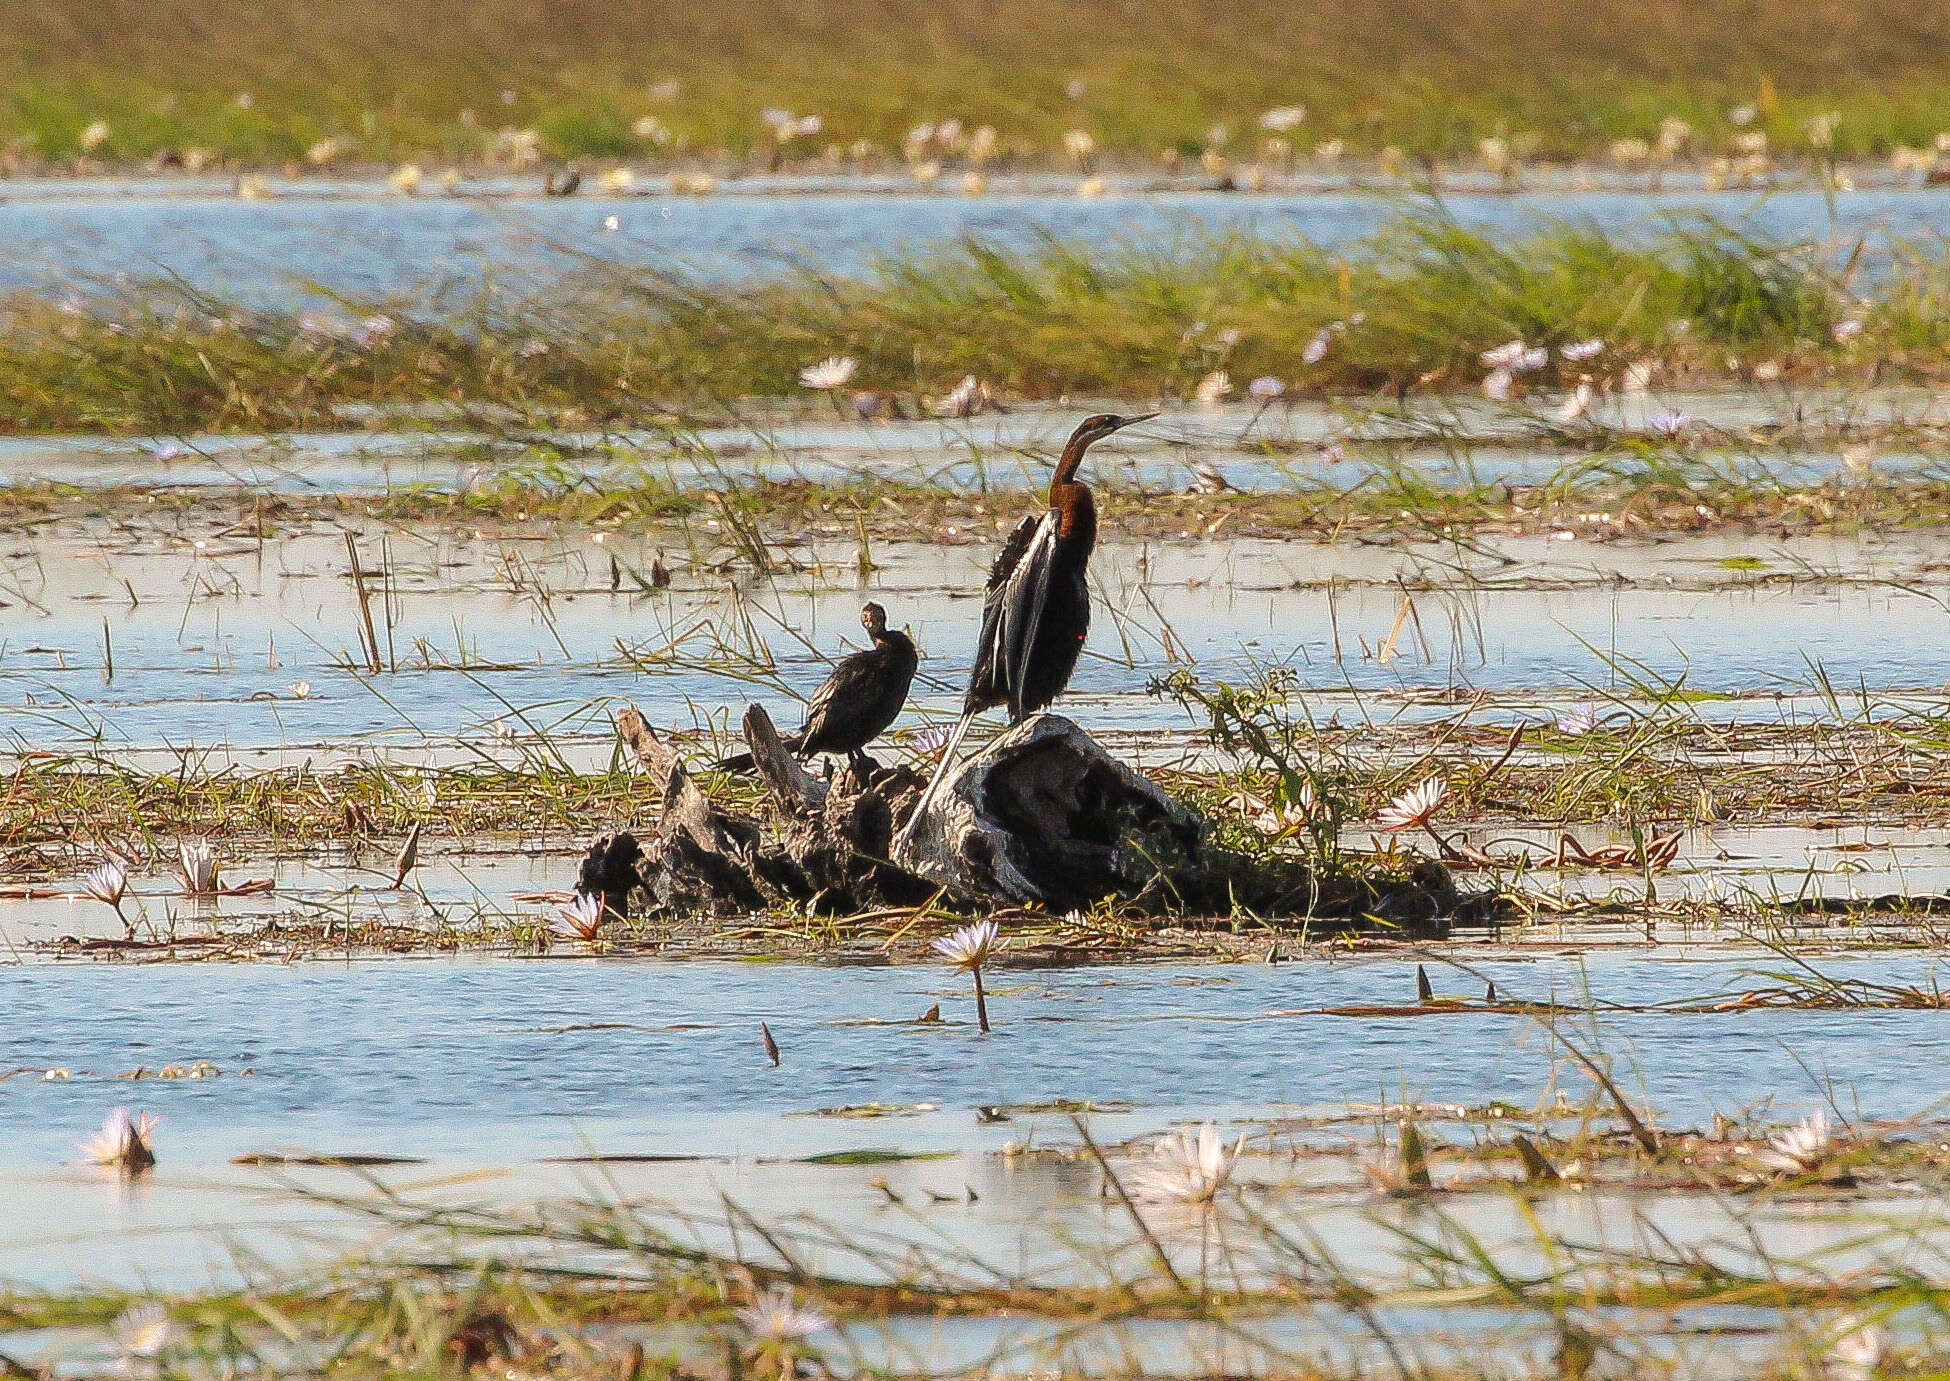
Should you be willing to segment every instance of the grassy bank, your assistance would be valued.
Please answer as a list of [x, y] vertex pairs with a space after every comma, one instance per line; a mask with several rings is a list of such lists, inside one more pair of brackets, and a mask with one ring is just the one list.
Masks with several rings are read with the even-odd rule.
[[[1941, 1124], [1820, 1117], [1785, 1126], [1753, 1110], [1704, 1129], [1677, 1127], [1618, 1086], [1613, 1059], [1555, 1009], [1530, 1014], [1562, 1058], [1559, 1079], [1533, 1105], [1384, 1103], [1336, 1117], [1250, 1119], [1202, 1162], [1174, 1136], [1099, 1143], [1082, 1113], [1049, 1144], [1011, 1145], [979, 1231], [969, 1225], [974, 1188], [916, 1193], [895, 1151], [859, 1152], [903, 1187], [874, 1179], [887, 1204], [860, 1225], [853, 1206], [763, 1218], [733, 1198], [695, 1210], [622, 1191], [627, 1169], [576, 1198], [518, 1208], [457, 1206], [395, 1171], [348, 1180], [344, 1168], [302, 1172], [287, 1201], [316, 1219], [386, 1227], [390, 1247], [307, 1273], [243, 1259], [244, 1284], [174, 1297], [105, 1287], [5, 1296], [0, 1318], [11, 1348], [76, 1375], [441, 1376], [484, 1373], [634, 1380], [790, 1376], [1148, 1376], [1192, 1373], [1144, 1365], [1169, 1347], [1234, 1363], [1197, 1373], [1319, 1380], [1374, 1375], [1379, 1354], [1393, 1375], [1510, 1377], [1695, 1376], [1737, 1362], [1740, 1375], [1781, 1378], [1940, 1374], [1945, 1290], [1935, 1271], [1939, 1235], [1886, 1205], [1889, 1196], [1942, 1194]], [[1032, 1268], [987, 1248], [998, 1228], [1037, 1250]], [[1810, 1246], [1779, 1233], [1788, 1213], [1835, 1235]], [[1587, 1226], [1594, 1197], [1611, 1217], [1610, 1235]], [[844, 1195], [857, 1176], [838, 1162], [825, 1172]], [[1041, 1195], [1040, 1222], [1015, 1219]], [[1514, 1203], [1516, 1228], [1497, 1226]]]
[[[724, 418], [738, 399], [792, 395], [818, 402], [798, 382], [807, 364], [840, 353], [860, 362], [842, 391], [887, 390], [920, 407], [972, 373], [1006, 399], [1043, 399], [1075, 394], [1184, 399], [1222, 370], [1237, 393], [1262, 374], [1282, 380], [1288, 396], [1373, 393], [1396, 397], [1478, 388], [1489, 371], [1480, 354], [1517, 338], [1547, 349], [1543, 365], [1515, 385], [1549, 390], [1586, 376], [1617, 386], [1636, 363], [1659, 388], [1718, 380], [1939, 378], [1950, 361], [1950, 260], [1938, 249], [1905, 251], [1902, 264], [1871, 284], [1835, 246], [1763, 244], [1708, 222], [1623, 239], [1582, 223], [1553, 226], [1506, 244], [1429, 213], [1412, 213], [1345, 255], [1297, 240], [1239, 234], [1165, 245], [1050, 243], [1021, 253], [974, 241], [842, 279], [795, 272], [738, 285], [690, 283], [655, 271], [592, 263], [544, 296], [487, 292], [459, 308], [402, 302], [341, 302], [290, 314], [246, 309], [206, 286], [158, 285], [140, 294], [57, 302], [22, 294], [0, 305], [0, 425], [18, 431], [160, 432], [338, 426], [347, 405], [496, 404], [539, 422], [575, 425]], [[1601, 340], [1602, 355], [1573, 363], [1562, 346]]]
[[109, 1], [77, 8], [8, 0], [0, 8], [0, 144], [24, 161], [139, 160], [167, 146], [262, 162], [298, 158], [326, 138], [351, 159], [482, 158], [502, 126], [534, 130], [546, 155], [595, 159], [700, 150], [767, 156], [776, 144], [759, 112], [768, 107], [820, 115], [822, 128], [792, 141], [805, 154], [862, 141], [889, 155], [915, 124], [953, 118], [997, 131], [997, 158], [1059, 159], [1066, 130], [1089, 130], [1102, 148], [1149, 157], [1166, 148], [1197, 156], [1223, 124], [1229, 153], [1251, 153], [1267, 109], [1303, 105], [1308, 117], [1285, 137], [1301, 154], [1336, 138], [1356, 152], [1396, 146], [1410, 155], [1474, 155], [1485, 136], [1549, 158], [1603, 153], [1614, 139], [1655, 139], [1662, 118], [1686, 119], [1702, 149], [1723, 150], [1739, 131], [1729, 111], [1752, 105], [1752, 125], [1780, 147], [1806, 146], [1807, 119], [1838, 110], [1837, 148], [1862, 154], [1927, 143], [1950, 122], [1950, 87], [1936, 58], [1946, 35], [1937, 12], [1888, 0], [1783, 6], [1584, 0], [1524, 15], [1482, 0], [1439, 7], [1313, 0], [1294, 6], [1259, 0], [1215, 9], [1181, 0], [1137, 9], [1108, 0], [960, 0], [924, 7], [901, 0], [738, 7], [568, 1], [541, 9], [509, 1], [320, 5]]

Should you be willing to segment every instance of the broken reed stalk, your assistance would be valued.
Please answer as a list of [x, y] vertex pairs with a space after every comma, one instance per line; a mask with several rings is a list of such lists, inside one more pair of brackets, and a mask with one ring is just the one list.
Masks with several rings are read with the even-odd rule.
[[1544, 1017], [1537, 1017], [1539, 1023], [1551, 1038], [1558, 1042], [1591, 1076], [1612, 1101], [1635, 1140], [1647, 1154], [1655, 1156], [1660, 1153], [1661, 1144], [1657, 1134], [1638, 1115], [1610, 1077], [1591, 1057], [1557, 1030], [1554, 1022]]
[[371, 674], [378, 675], [383, 669], [370, 602], [370, 593], [366, 586], [365, 575], [354, 535], [346, 530], [344, 537], [351, 568], [351, 577], [356, 594], [362, 620], [361, 642]]
[[1432, 1190], [1432, 1180], [1428, 1168], [1426, 1148], [1418, 1128], [1412, 1120], [1405, 1119], [1399, 1124], [1400, 1154], [1403, 1178], [1407, 1185], [1418, 1190]]
[[1193, 1293], [1175, 1269], [1169, 1255], [1142, 1216], [1101, 1150], [1089, 1133], [1081, 1115], [1071, 1112], [1070, 1118], [1083, 1144], [1098, 1164], [1108, 1184], [1149, 1247], [1162, 1272], [1183, 1296], [1190, 1298]]
[[1512, 1142], [1529, 1182], [1543, 1184], [1558, 1183], [1561, 1179], [1560, 1173], [1528, 1136], [1518, 1133]]

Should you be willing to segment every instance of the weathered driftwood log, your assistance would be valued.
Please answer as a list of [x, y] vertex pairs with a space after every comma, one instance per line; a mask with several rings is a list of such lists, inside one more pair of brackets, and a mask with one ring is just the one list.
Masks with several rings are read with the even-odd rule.
[[950, 771], [922, 806], [919, 818], [906, 823], [895, 862], [963, 893], [1065, 908], [1087, 905], [1106, 896], [1133, 896], [1191, 856], [1204, 829], [1198, 816], [1154, 784], [1111, 757], [1073, 722], [1050, 713], [1025, 719]]
[[[641, 887], [656, 910], [677, 914], [735, 914], [784, 905], [805, 906], [839, 914], [926, 901], [940, 889], [887, 861], [894, 823], [888, 797], [918, 794], [920, 781], [906, 768], [883, 769], [866, 757], [829, 783], [814, 779], [786, 750], [764, 709], [752, 706], [745, 718], [746, 737], [757, 769], [785, 825], [769, 838], [757, 822], [713, 805], [674, 754], [670, 755], [661, 818], [645, 837], [623, 832], [598, 838], [581, 866], [578, 890], [602, 894], [613, 911], [627, 916], [631, 890]], [[636, 715], [638, 735], [620, 713], [618, 723], [647, 767], [643, 739], [668, 752]]]
[[1321, 877], [1299, 860], [1240, 855], [1216, 845], [1199, 814], [1109, 755], [1074, 723], [1043, 714], [1012, 728], [945, 776], [895, 857], [895, 833], [920, 802], [923, 782], [907, 767], [884, 768], [865, 757], [828, 782], [814, 777], [785, 749], [766, 712], [754, 706], [744, 717], [745, 739], [781, 823], [771, 829], [715, 805], [647, 725], [619, 720], [645, 767], [667, 771], [662, 817], [643, 837], [622, 833], [598, 839], [583, 864], [578, 886], [627, 916], [631, 894], [641, 888], [656, 910], [673, 914], [737, 914], [786, 904], [838, 915], [934, 899], [973, 910], [996, 904], [1033, 902], [1064, 911], [1112, 898], [1157, 914], [1185, 918], [1305, 918], [1422, 937], [1445, 933], [1459, 899], [1447, 868], [1426, 861], [1399, 875]]
[[1422, 937], [1443, 930], [1459, 899], [1449, 870], [1431, 861], [1402, 876], [1323, 879], [1298, 860], [1250, 858], [1216, 846], [1199, 814], [1117, 760], [1069, 720], [1043, 713], [1014, 726], [945, 776], [897, 847], [895, 862], [966, 897], [984, 897], [1069, 910], [1112, 897], [1153, 910], [1195, 916], [1311, 917], [1393, 927]]

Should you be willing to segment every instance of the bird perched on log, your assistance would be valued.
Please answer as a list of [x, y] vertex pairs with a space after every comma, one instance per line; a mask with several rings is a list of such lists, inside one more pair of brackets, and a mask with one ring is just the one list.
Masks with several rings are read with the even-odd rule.
[[991, 567], [985, 592], [983, 620], [963, 713], [921, 804], [925, 805], [952, 761], [974, 715], [1005, 704], [1013, 724], [1044, 708], [1068, 686], [1091, 622], [1086, 568], [1096, 539], [1096, 515], [1091, 490], [1075, 476], [1089, 446], [1121, 429], [1159, 414], [1129, 417], [1106, 414], [1086, 418], [1071, 435], [1062, 452], [1051, 481], [1046, 512], [1024, 518], [1012, 532]]
[[[852, 759], [894, 722], [904, 705], [919, 661], [914, 644], [904, 632], [887, 628], [885, 609], [871, 601], [863, 606], [861, 620], [873, 643], [871, 648], [842, 659], [810, 700], [802, 729], [783, 740], [784, 746], [802, 759], [821, 754], [845, 754]], [[716, 771], [746, 771], [753, 765], [750, 753], [729, 757], [713, 765]]]

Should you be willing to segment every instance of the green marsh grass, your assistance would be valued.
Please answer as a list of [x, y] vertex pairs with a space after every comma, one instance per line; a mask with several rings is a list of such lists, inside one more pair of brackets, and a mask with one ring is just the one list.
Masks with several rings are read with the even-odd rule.
[[[1271, 372], [1301, 395], [1403, 396], [1473, 390], [1485, 374], [1477, 355], [1514, 337], [1550, 346], [1597, 336], [1609, 347], [1593, 368], [1609, 376], [1642, 359], [1661, 364], [1660, 386], [1737, 377], [1759, 361], [1779, 365], [1792, 380], [1936, 378], [1950, 306], [1940, 252], [1883, 287], [1867, 309], [1831, 247], [1764, 243], [1704, 219], [1624, 237], [1572, 222], [1543, 226], [1505, 243], [1428, 210], [1408, 209], [1387, 229], [1342, 255], [1293, 239], [1250, 234], [1189, 235], [1172, 244], [1087, 244], [1050, 238], [1023, 250], [970, 240], [843, 278], [788, 268], [738, 284], [691, 283], [659, 272], [588, 262], [573, 286], [545, 297], [488, 292], [458, 305], [346, 302], [297, 313], [240, 308], [203, 287], [170, 284], [63, 304], [20, 293], [0, 305], [0, 414], [12, 430], [166, 434], [349, 426], [359, 408], [497, 410], [504, 428], [652, 426], [680, 441], [701, 421], [737, 420], [737, 400], [803, 396], [797, 371], [834, 352], [860, 359], [856, 385], [936, 398], [973, 373], [1013, 400], [1080, 394], [1183, 399], [1215, 368], [1241, 380]], [[1865, 314], [1862, 334], [1840, 345], [1833, 330], [1845, 316]], [[1307, 346], [1335, 322], [1327, 356], [1307, 365]], [[1574, 382], [1576, 366], [1553, 365], [1532, 382]]]
[[[999, 162], [1059, 162], [1063, 132], [1087, 129], [1107, 153], [1151, 160], [1164, 148], [1194, 160], [1222, 124], [1228, 153], [1253, 154], [1262, 111], [1299, 104], [1309, 113], [1289, 139], [1304, 166], [1316, 142], [1338, 139], [1359, 154], [1395, 145], [1411, 157], [1472, 158], [1487, 135], [1538, 158], [1600, 157], [1612, 139], [1656, 139], [1660, 120], [1677, 115], [1694, 126], [1693, 152], [1726, 150], [1742, 104], [1777, 148], [1807, 153], [1809, 117], [1839, 111], [1832, 155], [1880, 155], [1897, 145], [1924, 147], [1945, 124], [1950, 88], [1931, 52], [1943, 37], [1931, 11], [1886, 0], [1832, 1], [1759, 11], [1665, 0], [1581, 0], [1511, 20], [1508, 10], [1482, 0], [1441, 7], [1314, 0], [1295, 6], [1255, 0], [1218, 10], [1177, 0], [1138, 12], [1106, 0], [960, 0], [925, 8], [906, 1], [752, 9], [564, 0], [543, 13], [512, 0], [437, 0], [405, 10], [365, 1], [315, 8], [218, 0], [191, 8], [110, 0], [81, 8], [11, 0], [0, 14], [0, 145], [29, 166], [71, 164], [85, 126], [104, 119], [111, 131], [92, 156], [110, 163], [140, 160], [163, 148], [204, 147], [228, 159], [281, 163], [332, 137], [350, 161], [482, 160], [500, 126], [534, 128], [547, 156], [592, 160], [724, 152], [764, 168], [778, 152], [759, 113], [767, 106], [820, 114], [826, 127], [792, 147], [801, 161], [867, 139], [887, 161], [914, 124], [951, 118], [997, 129]], [[632, 132], [646, 114], [668, 129], [668, 144]]]

